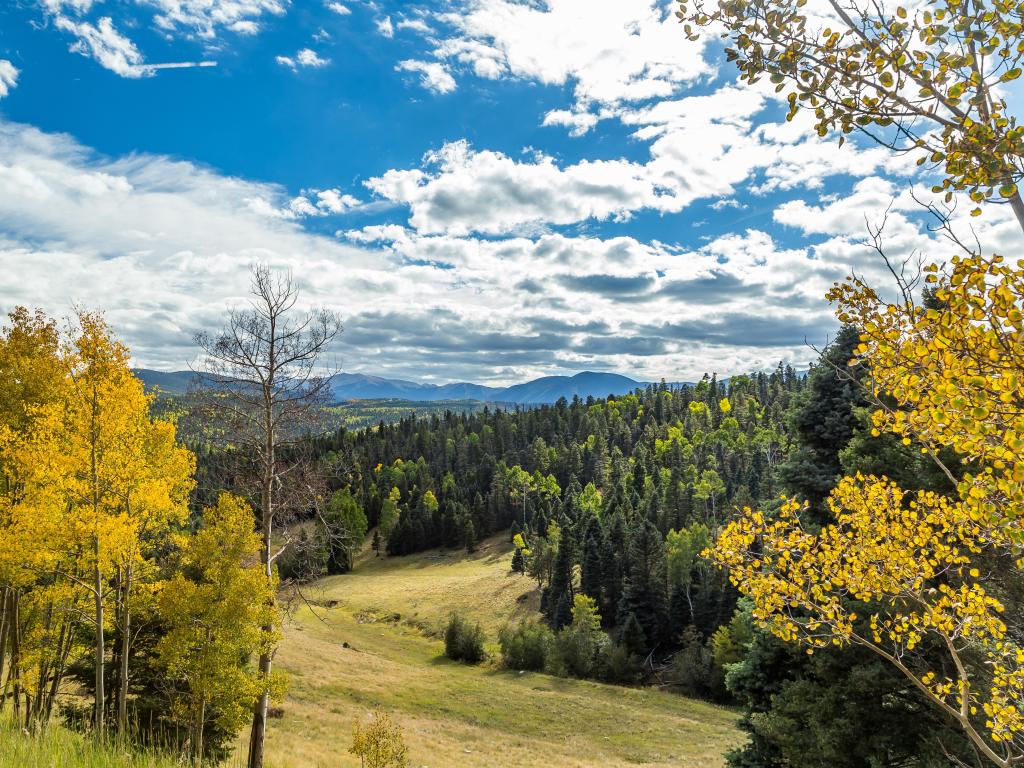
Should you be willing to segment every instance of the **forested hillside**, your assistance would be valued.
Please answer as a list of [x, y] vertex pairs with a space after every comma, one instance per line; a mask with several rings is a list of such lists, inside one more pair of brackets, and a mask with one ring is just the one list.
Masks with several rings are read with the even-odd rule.
[[[775, 372], [732, 377], [725, 386], [711, 375], [695, 386], [652, 386], [618, 398], [578, 400], [530, 409], [412, 418], [355, 432], [343, 430], [316, 441], [316, 453], [346, 467], [342, 506], [366, 510], [357, 535], [368, 529], [379, 557], [397, 557], [435, 547], [472, 549], [484, 537], [499, 531], [516, 543], [508, 567], [535, 581], [547, 629], [521, 624], [502, 646], [548, 645], [547, 659], [536, 663], [564, 674], [622, 682], [652, 681], [680, 692], [744, 706], [752, 741], [731, 757], [735, 764], [842, 765], [884, 764], [941, 765], [947, 752], [965, 750], [962, 738], [936, 714], [922, 708], [912, 685], [870, 653], [801, 655], [753, 625], [750, 606], [701, 553], [713, 543], [714, 533], [741, 508], [778, 508], [780, 496], [808, 499], [808, 520], [828, 521], [826, 498], [842, 474], [885, 470], [909, 487], [948, 492], [951, 483], [932, 462], [894, 437], [873, 436], [861, 380], [867, 368], [846, 368], [859, 334], [848, 326], [804, 377], [781, 365]], [[346, 546], [307, 539], [282, 568], [302, 579], [347, 570], [353, 559], [328, 553]], [[591, 598], [605, 636], [588, 660], [565, 659], [578, 596]]]
[[[529, 570], [543, 590], [541, 605], [556, 630], [570, 622], [575, 591], [595, 597], [606, 626], [639, 626], [631, 640], [637, 653], [667, 657], [689, 625], [706, 638], [731, 617], [736, 598], [718, 573], [701, 565], [696, 557], [729, 509], [776, 495], [776, 469], [791, 447], [784, 418], [805, 384], [791, 369], [780, 368], [776, 373], [733, 378], [726, 389], [712, 376], [694, 387], [655, 386], [615, 399], [565, 402], [528, 410], [413, 419], [320, 441], [320, 450], [344, 455], [353, 467], [352, 491], [374, 530], [377, 549], [397, 556], [437, 546], [472, 548], [481, 537], [507, 529], [521, 543], [516, 568]], [[578, 587], [573, 573], [580, 568]]]

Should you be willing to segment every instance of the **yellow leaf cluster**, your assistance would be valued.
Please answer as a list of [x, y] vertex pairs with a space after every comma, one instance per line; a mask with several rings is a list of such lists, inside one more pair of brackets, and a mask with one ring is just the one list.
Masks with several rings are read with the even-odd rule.
[[[803, 504], [788, 498], [777, 515], [746, 509], [723, 530], [708, 555], [729, 571], [732, 582], [754, 601], [753, 617], [778, 637], [813, 648], [853, 644], [869, 648], [896, 666], [937, 706], [958, 721], [979, 752], [995, 765], [1012, 766], [1024, 759], [1024, 652], [1007, 628], [1002, 601], [987, 588], [981, 562], [1021, 563], [1024, 495], [1024, 261], [1011, 266], [1002, 257], [970, 255], [927, 271], [934, 292], [926, 308], [911, 302], [887, 303], [857, 278], [835, 286], [830, 293], [841, 321], [863, 329], [853, 365], [867, 363], [877, 409], [873, 415], [875, 432], [890, 431], [934, 458], [957, 488], [954, 498], [927, 491], [907, 493], [887, 478], [861, 475], [842, 478], [827, 500], [833, 522], [820, 530], [802, 524]], [[929, 667], [937, 648], [948, 657], [941, 672]], [[953, 470], [939, 458], [953, 453], [963, 463]]]

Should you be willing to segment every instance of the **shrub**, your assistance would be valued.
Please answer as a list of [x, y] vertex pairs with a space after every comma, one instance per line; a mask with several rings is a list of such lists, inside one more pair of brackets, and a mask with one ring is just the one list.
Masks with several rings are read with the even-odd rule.
[[367, 768], [405, 768], [409, 765], [407, 748], [405, 744], [401, 728], [392, 722], [387, 713], [375, 711], [370, 722], [365, 725], [357, 719], [353, 728], [353, 741], [349, 751], [360, 758], [361, 765]]
[[553, 638], [551, 631], [544, 625], [532, 620], [522, 622], [514, 627], [506, 625], [499, 633], [499, 640], [504, 665], [510, 669], [537, 671], [544, 669]]
[[634, 684], [640, 680], [642, 672], [642, 661], [623, 644], [610, 642], [601, 649], [597, 663], [599, 676], [602, 681], [619, 684]]
[[597, 611], [595, 601], [587, 595], [576, 595], [574, 599], [572, 623], [561, 630], [556, 637], [546, 666], [553, 674], [566, 675], [583, 678], [594, 676], [597, 669], [597, 660], [608, 640], [607, 636], [600, 628], [601, 618]]
[[702, 641], [700, 635], [693, 627], [688, 626], [681, 637], [681, 648], [673, 657], [667, 675], [670, 684], [679, 692], [689, 696], [706, 697], [712, 692], [714, 676], [713, 658], [711, 652]]
[[511, 565], [511, 570], [516, 573], [522, 574], [525, 573], [526, 568], [526, 564], [522, 549], [517, 548], [513, 555]]
[[445, 655], [453, 660], [474, 664], [481, 662], [486, 656], [484, 649], [485, 636], [479, 624], [470, 624], [457, 614], [452, 614], [445, 632]]

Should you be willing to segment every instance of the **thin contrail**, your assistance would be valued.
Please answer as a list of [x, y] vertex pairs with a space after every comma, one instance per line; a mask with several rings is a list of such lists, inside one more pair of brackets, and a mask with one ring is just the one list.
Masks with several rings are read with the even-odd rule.
[[163, 69], [175, 69], [205, 67], [213, 67], [217, 66], [217, 61], [201, 61], [199, 62], [179, 62], [138, 65], [138, 70], [143, 73], [147, 74], [151, 74]]

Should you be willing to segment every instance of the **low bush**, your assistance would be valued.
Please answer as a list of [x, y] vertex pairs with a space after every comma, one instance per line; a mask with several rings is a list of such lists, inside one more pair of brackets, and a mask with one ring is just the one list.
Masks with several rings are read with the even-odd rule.
[[637, 683], [642, 675], [642, 660], [621, 643], [609, 642], [600, 650], [597, 666], [598, 676], [602, 681], [611, 683], [628, 685]]
[[457, 614], [451, 614], [445, 633], [445, 654], [449, 659], [474, 664], [481, 662], [486, 656], [484, 649], [485, 637], [479, 624], [470, 624]]
[[550, 628], [534, 620], [522, 622], [514, 627], [507, 625], [499, 632], [499, 641], [504, 665], [511, 669], [533, 671], [539, 671], [544, 669], [553, 638]]

